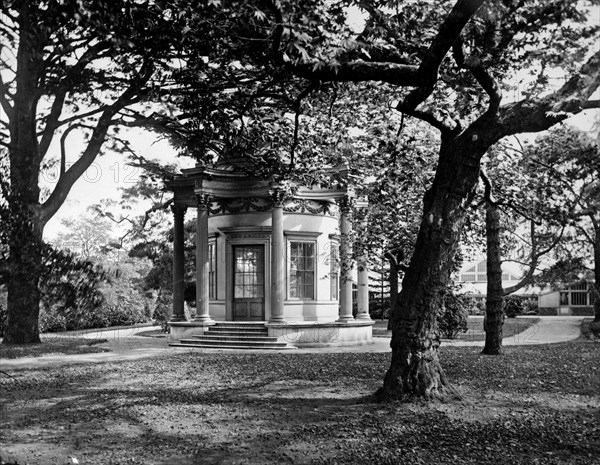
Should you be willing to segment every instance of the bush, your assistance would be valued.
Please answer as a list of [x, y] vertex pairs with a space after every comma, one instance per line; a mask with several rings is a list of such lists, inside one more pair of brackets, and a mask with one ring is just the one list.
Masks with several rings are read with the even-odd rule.
[[538, 310], [538, 305], [537, 298], [527, 297], [529, 296], [522, 296], [512, 295], [504, 298], [504, 312], [508, 318], [513, 318], [518, 315], [527, 314], [537, 314]]
[[372, 319], [388, 319], [391, 313], [390, 302], [389, 297], [385, 297], [383, 301], [379, 298], [369, 300], [369, 314]]
[[162, 333], [170, 333], [170, 328], [167, 322], [171, 319], [173, 302], [172, 294], [168, 293], [161, 293], [158, 297], [153, 315], [155, 325], [160, 325]]
[[443, 305], [437, 317], [438, 327], [443, 338], [452, 339], [456, 338], [459, 332], [466, 332], [468, 329], [467, 321], [468, 317], [469, 298], [461, 295], [457, 295], [451, 292], [447, 292], [444, 298]]
[[59, 314], [55, 309], [48, 311], [43, 306], [40, 308], [39, 319], [39, 329], [40, 333], [49, 332], [58, 332], [67, 330], [67, 318], [63, 315]]
[[130, 306], [127, 302], [123, 302], [119, 305], [111, 305], [104, 303], [98, 307], [84, 310], [71, 308], [66, 310], [55, 306], [49, 309], [42, 305], [40, 311], [40, 332], [48, 332], [67, 331], [109, 327], [116, 326], [127, 326], [148, 321], [148, 319], [144, 312], [143, 306]]
[[3, 337], [6, 325], [7, 312], [5, 307], [0, 302], [0, 337]]
[[469, 315], [485, 315], [486, 306], [485, 299], [478, 299], [471, 297], [465, 297], [467, 310]]

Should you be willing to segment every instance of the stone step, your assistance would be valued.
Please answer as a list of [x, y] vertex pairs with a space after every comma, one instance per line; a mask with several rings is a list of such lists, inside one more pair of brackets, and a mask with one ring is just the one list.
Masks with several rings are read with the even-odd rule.
[[270, 333], [266, 329], [263, 331], [240, 331], [233, 329], [229, 329], [226, 331], [213, 331], [209, 330], [203, 334], [213, 334], [216, 336], [243, 336], [241, 337], [248, 336], [266, 336]]
[[285, 342], [279, 342], [275, 339], [261, 340], [249, 340], [229, 338], [213, 338], [202, 336], [197, 336], [190, 339], [183, 339], [178, 342], [183, 343], [194, 344], [198, 343], [207, 344], [221, 344], [230, 345], [238, 347], [242, 347], [246, 345], [266, 345], [264, 346], [273, 345], [285, 345]]
[[223, 350], [221, 349], [230, 350], [296, 350], [297, 347], [286, 344], [282, 346], [266, 346], [262, 345], [258, 346], [252, 345], [237, 346], [233, 346], [225, 344], [209, 344], [197, 343], [193, 344], [181, 343], [169, 343], [169, 346], [176, 347], [183, 347], [197, 349], [216, 349]]
[[231, 341], [238, 342], [250, 341], [276, 342], [277, 338], [273, 337], [269, 337], [265, 334], [266, 335], [262, 335], [250, 334], [251, 335], [237, 333], [227, 334], [222, 333], [216, 334], [206, 333], [203, 335], [198, 335], [192, 336], [193, 339], [208, 340]]
[[268, 341], [239, 341], [227, 340], [229, 341], [204, 339], [199, 337], [192, 339], [183, 339], [177, 343], [171, 343], [168, 345], [173, 346], [203, 348], [217, 348], [240, 349], [275, 349], [280, 350], [291, 349], [295, 349], [297, 348], [284, 342]]
[[268, 334], [268, 330], [264, 327], [258, 328], [243, 328], [221, 327], [213, 327], [207, 327], [207, 332], [211, 333], [220, 334], [224, 333], [239, 334]]
[[246, 327], [244, 328], [253, 327], [260, 327], [265, 328], [265, 321], [218, 321], [212, 327]]

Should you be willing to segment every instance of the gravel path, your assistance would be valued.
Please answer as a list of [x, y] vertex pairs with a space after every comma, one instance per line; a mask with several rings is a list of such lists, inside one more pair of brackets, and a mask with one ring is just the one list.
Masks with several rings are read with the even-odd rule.
[[[189, 351], [212, 353], [216, 352], [233, 353], [257, 353], [261, 351], [181, 348], [169, 347], [165, 338], [157, 338], [138, 336], [137, 333], [159, 328], [157, 327], [146, 327], [65, 333], [59, 336], [64, 337], [68, 335], [93, 339], [108, 339], [99, 346], [107, 348], [108, 352], [73, 355], [46, 355], [39, 357], [27, 357], [15, 359], [0, 359], [0, 370], [20, 370], [83, 363], [95, 363], [111, 361], [127, 361]], [[581, 322], [584, 317], [540, 317], [539, 323], [531, 326], [524, 331], [503, 340], [503, 345], [510, 346], [557, 343], [577, 339], [580, 335]], [[368, 345], [319, 348], [308, 348], [295, 350], [291, 353], [305, 354], [310, 353], [329, 353], [386, 352], [390, 351], [390, 337], [373, 337], [374, 343]], [[465, 346], [484, 347], [484, 341], [444, 340], [441, 346], [460, 347]]]

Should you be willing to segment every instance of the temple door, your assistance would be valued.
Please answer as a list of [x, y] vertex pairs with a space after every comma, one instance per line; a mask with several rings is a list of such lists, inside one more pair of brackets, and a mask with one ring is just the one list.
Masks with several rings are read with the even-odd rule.
[[264, 303], [265, 285], [265, 276], [264, 245], [237, 245], [233, 247], [233, 269], [234, 273], [233, 280], [233, 319], [245, 321], [265, 321], [265, 307]]

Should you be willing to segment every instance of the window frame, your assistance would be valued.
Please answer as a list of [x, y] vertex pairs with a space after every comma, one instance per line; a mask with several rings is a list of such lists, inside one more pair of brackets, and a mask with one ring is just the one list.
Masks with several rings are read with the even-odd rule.
[[[308, 301], [314, 301], [318, 300], [318, 293], [317, 282], [319, 259], [319, 253], [317, 237], [322, 234], [319, 232], [293, 231], [283, 231], [286, 238], [286, 300], [297, 302]], [[313, 271], [312, 269], [313, 277], [312, 288], [313, 290], [312, 297], [297, 297], [291, 295], [291, 251], [292, 243], [308, 243], [313, 245]]]
[[[317, 241], [292, 239], [288, 240], [287, 251], [288, 255], [287, 266], [287, 296], [288, 300], [300, 301], [311, 300], [309, 301], [316, 300], [316, 280], [317, 272], [316, 274], [317, 256]], [[301, 269], [298, 271], [305, 274], [312, 273], [312, 296], [301, 295], [292, 295], [291, 279], [292, 277], [292, 246], [296, 244], [307, 245], [312, 245], [312, 255], [302, 255], [301, 257], [305, 259], [312, 258], [312, 270], [306, 269]], [[298, 286], [296, 286], [296, 292], [299, 294], [298, 290]], [[304, 288], [306, 288], [306, 284], [304, 284]]]
[[[217, 244], [216, 237], [208, 240], [208, 257], [209, 265], [208, 278], [209, 284], [208, 288], [209, 296], [209, 300], [217, 300], [218, 296], [217, 295], [217, 262]], [[212, 256], [211, 253], [211, 248], [212, 250]]]
[[[329, 282], [330, 300], [335, 301], [339, 301], [340, 293], [340, 272], [341, 268], [340, 255], [340, 245], [338, 241], [332, 240], [329, 244], [328, 265], [329, 263]], [[334, 290], [334, 283], [335, 285], [335, 293]]]

